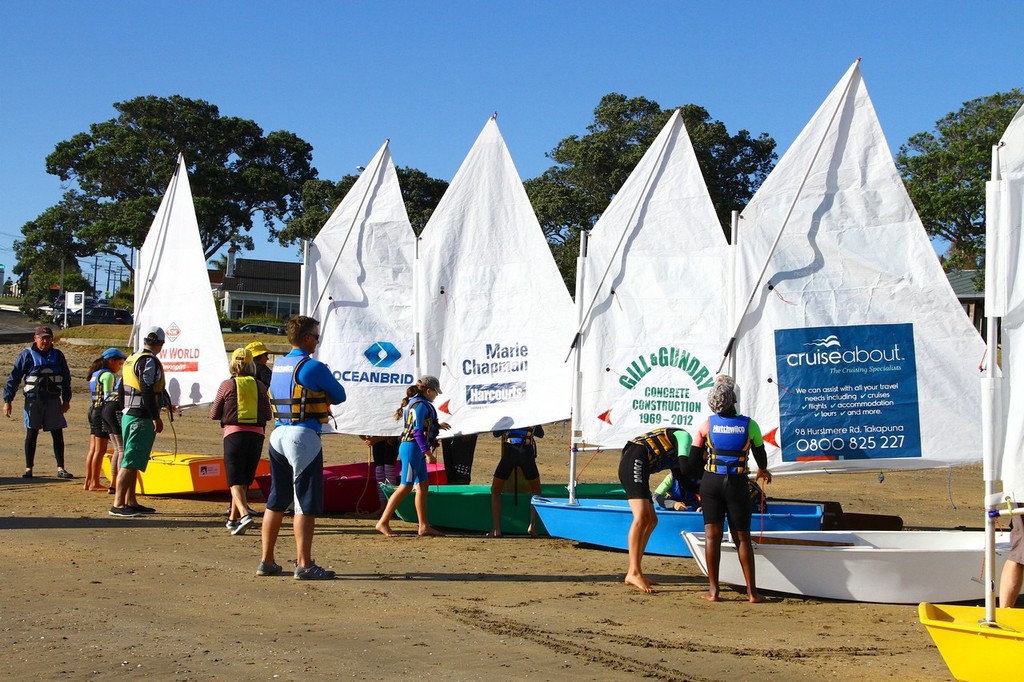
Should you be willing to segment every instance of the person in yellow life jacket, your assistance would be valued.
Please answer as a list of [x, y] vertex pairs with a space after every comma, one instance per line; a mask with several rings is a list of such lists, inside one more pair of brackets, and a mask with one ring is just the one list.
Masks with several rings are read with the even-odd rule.
[[[536, 439], [544, 437], [544, 428], [540, 425], [492, 432], [495, 438], [501, 438], [501, 456], [494, 473], [491, 488], [491, 501], [493, 529], [489, 534], [490, 538], [502, 536], [501, 525], [502, 495], [505, 483], [520, 468], [533, 496], [541, 494], [540, 476], [536, 461], [537, 457]], [[530, 536], [536, 537], [537, 512], [531, 505], [528, 532]]]
[[683, 477], [679, 456], [688, 456], [691, 448], [691, 437], [684, 429], [663, 428], [634, 437], [623, 448], [618, 471], [619, 479], [625, 491], [633, 516], [627, 539], [629, 566], [624, 582], [648, 593], [654, 592], [655, 581], [646, 578], [642, 571], [642, 559], [648, 542], [658, 522], [652, 499], [650, 487], [650, 475], [669, 468], [680, 481]]
[[247, 492], [254, 480], [265, 437], [265, 425], [272, 417], [272, 409], [267, 385], [255, 378], [256, 366], [252, 353], [246, 348], [238, 348], [232, 354], [229, 368], [231, 377], [220, 384], [209, 413], [210, 419], [219, 420], [224, 430], [224, 459], [226, 476], [231, 495], [231, 505], [226, 526], [232, 535], [242, 535], [255, 520], [247, 505]]
[[702, 597], [709, 601], [719, 601], [719, 570], [725, 519], [729, 522], [731, 538], [736, 546], [747, 587], [748, 602], [755, 603], [763, 601], [756, 588], [753, 552], [750, 531], [753, 509], [748, 478], [751, 454], [757, 465], [756, 481], [771, 482], [772, 476], [767, 467], [767, 458], [759, 425], [751, 418], [738, 414], [735, 381], [727, 375], [720, 375], [707, 395], [708, 405], [714, 413], [698, 429], [691, 449], [689, 467], [691, 472], [704, 468], [700, 489], [706, 539], [705, 549], [709, 591]]
[[155, 509], [138, 504], [136, 496], [136, 485], [139, 473], [146, 470], [156, 436], [164, 429], [160, 411], [164, 406], [165, 380], [162, 363], [157, 356], [164, 346], [165, 332], [161, 327], [151, 327], [143, 340], [143, 349], [131, 355], [125, 360], [122, 370], [122, 382], [124, 389], [124, 413], [121, 421], [124, 452], [116, 483], [114, 504], [109, 511], [110, 516], [125, 517], [154, 513]]

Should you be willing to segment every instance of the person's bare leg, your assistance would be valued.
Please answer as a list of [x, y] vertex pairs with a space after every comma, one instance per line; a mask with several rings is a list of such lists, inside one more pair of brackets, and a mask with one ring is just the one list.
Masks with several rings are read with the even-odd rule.
[[756, 589], [755, 570], [755, 561], [751, 541], [751, 536], [749, 531], [733, 531], [732, 535], [734, 543], [737, 549], [739, 559], [747, 588], [748, 600], [751, 603], [760, 603], [765, 600], [759, 595]]
[[284, 513], [267, 509], [264, 514], [261, 529], [261, 535], [262, 551], [261, 558], [267, 565], [276, 563], [275, 558], [275, 550], [276, 542], [284, 517]]
[[501, 497], [503, 488], [505, 481], [495, 477], [492, 481], [490, 492], [491, 496], [492, 530], [489, 536], [494, 537], [501, 537], [501, 526], [500, 519], [502, 506]]
[[418, 520], [418, 536], [435, 537], [443, 536], [443, 534], [429, 525], [427, 510], [427, 499], [429, 488], [429, 481], [422, 481], [417, 484], [417, 491], [415, 499], [415, 504]]
[[392, 492], [384, 511], [375, 525], [375, 529], [379, 532], [388, 537], [397, 537], [397, 534], [390, 527], [390, 520], [398, 506], [412, 490], [412, 486], [408, 484], [401, 484]]
[[[1024, 581], [1024, 565], [1017, 563], [1013, 561], [1007, 560], [1004, 565], [1000, 578], [999, 599], [999, 606], [1002, 608], [1010, 608], [1014, 607], [1020, 593], [1022, 585]], [[1024, 522], [1024, 517], [1018, 516], [1014, 518], [1014, 523]]]
[[633, 516], [627, 539], [629, 559], [629, 568], [624, 580], [626, 584], [633, 585], [645, 593], [654, 593], [651, 581], [646, 579], [642, 571], [642, 560], [646, 545], [646, 540], [657, 523], [657, 519], [650, 499], [628, 499]]
[[137, 474], [137, 470], [124, 467], [120, 467], [116, 482], [114, 506], [121, 507], [135, 503], [135, 489]]
[[316, 516], [312, 514], [306, 514], [294, 513], [293, 528], [295, 536], [297, 559], [297, 565], [306, 568], [312, 565], [313, 561], [311, 554], [311, 550], [315, 526]]
[[247, 502], [247, 491], [245, 486], [241, 485], [230, 485], [231, 503], [231, 508], [229, 514], [229, 521], [237, 521], [248, 513]]
[[703, 599], [714, 602], [718, 601], [720, 595], [719, 574], [721, 551], [721, 545], [724, 529], [724, 523], [720, 524], [705, 524], [705, 559], [707, 567], [709, 586], [708, 592], [702, 596]]

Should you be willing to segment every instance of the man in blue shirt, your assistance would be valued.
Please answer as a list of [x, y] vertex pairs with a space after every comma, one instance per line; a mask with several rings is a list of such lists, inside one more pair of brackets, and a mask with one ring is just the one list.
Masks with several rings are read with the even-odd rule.
[[23, 378], [25, 395], [24, 422], [27, 432], [24, 446], [25, 462], [24, 478], [32, 478], [38, 434], [40, 430], [50, 431], [52, 438], [58, 478], [73, 479], [73, 475], [64, 468], [65, 447], [63, 430], [67, 425], [64, 415], [70, 408], [71, 392], [71, 375], [65, 356], [53, 346], [53, 330], [46, 326], [38, 326], [35, 331], [33, 345], [21, 352], [17, 358], [3, 390], [3, 412], [5, 417], [11, 418], [14, 397]]
[[262, 525], [262, 556], [256, 575], [278, 575], [284, 570], [275, 562], [274, 551], [284, 513], [292, 505], [294, 509], [293, 524], [297, 555], [294, 575], [295, 579], [312, 580], [334, 579], [335, 574], [316, 565], [310, 556], [316, 516], [323, 513], [323, 456], [320, 436], [322, 425], [330, 419], [331, 406], [346, 401], [345, 390], [326, 365], [310, 357], [318, 345], [320, 324], [317, 320], [304, 316], [297, 316], [288, 321], [287, 334], [292, 350], [275, 362], [270, 387], [271, 398], [276, 422], [270, 437], [269, 454], [271, 470], [271, 488]]

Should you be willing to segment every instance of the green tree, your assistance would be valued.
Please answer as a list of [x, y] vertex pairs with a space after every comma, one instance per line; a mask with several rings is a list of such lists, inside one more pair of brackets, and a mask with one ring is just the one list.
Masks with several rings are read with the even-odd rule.
[[[540, 176], [525, 183], [529, 196], [568, 285], [572, 291], [575, 275], [575, 251], [579, 242], [579, 231], [593, 226], [666, 123], [673, 110], [661, 108], [657, 102], [641, 97], [628, 98], [622, 94], [611, 93], [604, 96], [594, 111], [594, 121], [583, 136], [572, 135], [561, 140], [547, 156], [557, 163]], [[717, 214], [727, 235], [731, 210], [743, 208], [776, 162], [775, 142], [766, 132], [754, 137], [744, 129], [731, 136], [724, 123], [712, 119], [708, 111], [699, 105], [687, 104], [680, 109]]]
[[113, 104], [118, 118], [91, 125], [88, 130], [58, 144], [46, 160], [47, 171], [72, 185], [68, 195], [84, 216], [74, 228], [75, 240], [95, 246], [95, 251], [113, 255], [129, 266], [127, 251], [141, 247], [176, 164], [178, 152], [185, 155], [204, 250], [207, 259], [227, 244], [250, 250], [254, 246], [250, 233], [256, 221], [262, 222], [272, 240], [282, 225], [300, 212], [299, 196], [303, 184], [317, 176], [311, 164], [311, 145], [290, 132], [277, 131], [266, 134], [254, 121], [221, 115], [216, 105], [176, 95], [165, 98], [147, 96]]
[[[301, 197], [302, 213], [292, 220], [277, 235], [282, 247], [294, 244], [303, 239], [313, 239], [358, 179], [358, 175], [346, 175], [336, 183], [326, 180], [317, 179], [308, 181], [302, 186]], [[399, 166], [396, 170], [407, 213], [414, 231], [418, 236], [425, 226], [448, 186], [446, 181], [434, 178], [417, 169]]]
[[1024, 101], [1024, 93], [1018, 88], [1009, 91], [971, 100], [936, 122], [934, 131], [921, 132], [912, 136], [900, 148], [896, 158], [897, 166], [928, 234], [949, 246], [942, 260], [946, 270], [980, 269], [983, 260], [985, 227], [984, 223], [985, 185], [991, 174], [991, 149]]

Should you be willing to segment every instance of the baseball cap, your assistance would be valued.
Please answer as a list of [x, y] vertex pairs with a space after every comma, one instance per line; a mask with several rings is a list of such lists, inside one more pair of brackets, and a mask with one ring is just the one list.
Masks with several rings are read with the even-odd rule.
[[113, 347], [107, 349], [103, 352], [101, 356], [103, 360], [118, 359], [126, 359], [127, 355], [120, 349]]
[[270, 353], [270, 352], [262, 341], [255, 341], [248, 344], [245, 348], [249, 350], [254, 358]]
[[144, 342], [148, 344], [157, 343], [163, 343], [165, 340], [165, 333], [163, 329], [157, 326], [154, 326], [149, 329], [144, 340]]
[[438, 394], [442, 393], [440, 386], [439, 380], [436, 376], [430, 375], [422, 375], [417, 382], [425, 388], [434, 389]]
[[53, 332], [51, 327], [47, 326], [37, 326], [33, 335], [42, 337], [46, 336], [53, 337]]
[[253, 355], [247, 347], [240, 347], [233, 351], [231, 359], [232, 363], [249, 363], [253, 362]]

